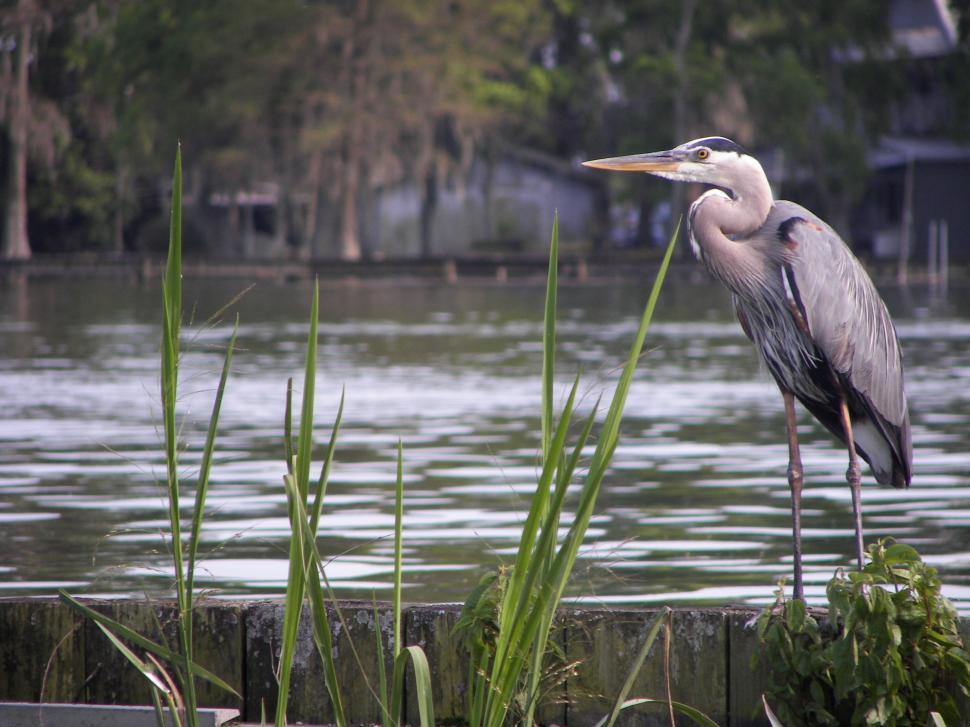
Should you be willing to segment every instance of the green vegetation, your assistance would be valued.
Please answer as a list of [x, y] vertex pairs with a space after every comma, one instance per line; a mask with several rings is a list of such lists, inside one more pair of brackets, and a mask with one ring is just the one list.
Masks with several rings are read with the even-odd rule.
[[[570, 159], [661, 148], [702, 133], [722, 133], [761, 147], [779, 146], [789, 167], [809, 170], [804, 194], [822, 216], [839, 224], [862, 188], [865, 146], [889, 128], [890, 110], [913, 80], [905, 59], [887, 60], [889, 0], [782, 4], [772, 0], [608, 0], [404, 0], [300, 2], [296, 0], [209, 0], [10, 0], [0, 10], [4, 36], [0, 120], [6, 144], [5, 231], [0, 257], [23, 257], [34, 252], [163, 250], [167, 150], [180, 137], [194, 160], [187, 171], [186, 240], [217, 254], [360, 256], [362, 252], [358, 222], [377, 192], [407, 179], [421, 195], [422, 253], [432, 252], [431, 220], [440, 191], [467, 172], [473, 158], [496, 159], [513, 145]], [[952, 106], [950, 127], [933, 132], [967, 136], [970, 100], [964, 80], [970, 52], [970, 2], [954, 0], [962, 46], [933, 67]], [[239, 194], [273, 188], [270, 225], [237, 201]], [[648, 210], [660, 188], [641, 189], [620, 178], [607, 182]], [[207, 229], [216, 195], [226, 229]], [[254, 233], [269, 227], [274, 237], [256, 249]]]
[[[870, 562], [861, 573], [838, 574], [828, 585], [829, 624], [819, 623], [800, 600], [779, 602], [759, 617], [759, 631], [774, 680], [768, 692], [769, 702], [789, 727], [805, 724], [910, 724], [957, 719], [956, 689], [970, 697], [970, 659], [959, 638], [955, 609], [940, 594], [940, 580], [911, 547], [881, 541], [868, 548]], [[625, 403], [679, 231], [672, 235], [585, 472], [578, 467], [594, 429], [598, 406], [581, 422], [573, 446], [568, 446], [579, 382], [577, 375], [557, 420], [553, 416], [558, 258], [557, 226], [554, 222], [544, 319], [542, 380], [541, 471], [512, 567], [487, 575], [471, 593], [456, 627], [465, 633], [470, 656], [467, 722], [473, 727], [500, 727], [512, 721], [531, 726], [543, 693], [555, 617], [617, 443]], [[161, 367], [161, 396], [178, 639], [175, 648], [152, 641], [61, 592], [61, 599], [94, 623], [150, 684], [160, 724], [164, 705], [181, 725], [196, 725], [195, 679], [203, 678], [235, 694], [226, 683], [194, 662], [192, 639], [195, 568], [221, 408], [235, 345], [235, 327], [229, 341], [202, 452], [189, 531], [183, 538], [177, 416], [182, 302], [182, 170], [179, 150], [173, 178], [169, 254], [163, 285]], [[300, 619], [308, 601], [314, 641], [324, 666], [324, 679], [339, 727], [347, 724], [335, 664], [328, 600], [347, 631], [315, 542], [343, 412], [341, 400], [309, 511], [318, 325], [318, 288], [313, 289], [299, 426], [293, 446], [293, 381], [288, 382], [284, 423], [286, 463], [285, 486], [291, 531], [275, 725], [285, 725], [290, 682]], [[403, 645], [401, 593], [403, 533], [403, 445], [398, 444], [395, 511], [392, 677], [389, 685], [379, 656], [379, 685], [368, 685], [388, 725], [401, 724], [405, 670], [411, 661], [422, 727], [434, 726], [430, 667], [421, 647]], [[667, 700], [628, 698], [632, 683], [666, 618], [665, 653], [669, 657], [671, 632], [669, 609], [656, 619], [604, 724], [613, 725], [620, 710], [643, 703], [678, 711], [707, 726], [714, 723], [689, 706]], [[564, 537], [558, 535], [568, 488], [576, 478], [581, 481], [572, 521]], [[378, 656], [385, 653], [374, 608]], [[352, 646], [364, 679], [367, 671]]]
[[[566, 446], [579, 379], [575, 380], [555, 427], [552, 413], [558, 253], [557, 227], [554, 223], [545, 312], [542, 396], [542, 469], [511, 570], [483, 581], [466, 604], [460, 626], [471, 631], [468, 720], [472, 727], [500, 727], [514, 714], [525, 724], [531, 724], [540, 696], [544, 662], [555, 615], [592, 515], [599, 491], [619, 438], [619, 428], [626, 399], [678, 234], [672, 237], [647, 302], [631, 351], [619, 380], [579, 492], [579, 498], [571, 527], [561, 540], [558, 533], [567, 490], [574, 478], [579, 460], [593, 430], [597, 407], [586, 418], [572, 447]], [[484, 637], [483, 618], [487, 623], [488, 641]]]
[[[484, 615], [493, 621], [487, 637], [471, 638], [469, 724], [503, 726], [513, 714], [525, 724], [533, 724], [554, 618], [589, 523], [603, 479], [617, 444], [624, 405], [678, 235], [672, 235], [586, 472], [573, 521], [564, 539], [558, 533], [566, 495], [595, 424], [597, 407], [587, 416], [574, 446], [566, 447], [579, 380], [575, 381], [557, 423], [553, 422], [553, 407], [558, 255], [557, 223], [553, 226], [543, 336], [542, 399], [542, 470], [514, 563], [496, 591], [488, 578], [471, 596], [466, 611], [478, 610], [478, 617], [464, 616], [459, 626], [474, 631]], [[220, 412], [235, 344], [235, 328], [229, 341], [202, 454], [188, 538], [182, 538], [179, 428], [176, 415], [182, 314], [182, 150], [178, 150], [173, 178], [168, 262], [163, 280], [161, 368], [161, 392], [172, 556], [177, 604], [177, 647], [158, 644], [60, 592], [61, 599], [96, 624], [116, 648], [149, 682], [160, 725], [165, 705], [179, 726], [197, 724], [195, 678], [204, 678], [235, 694], [227, 684], [194, 662], [192, 640], [195, 568]], [[318, 327], [319, 291], [315, 286], [311, 307], [299, 427], [293, 437], [293, 381], [288, 381], [284, 422], [286, 469], [284, 480], [291, 529], [289, 563], [279, 664], [275, 725], [284, 726], [300, 619], [308, 602], [315, 646], [324, 666], [324, 678], [338, 727], [347, 725], [336, 670], [328, 600], [344, 628], [348, 632], [315, 542], [343, 412], [342, 398], [309, 510]], [[392, 673], [389, 692], [381, 654], [385, 653], [375, 606], [379, 685], [367, 685], [379, 704], [386, 725], [400, 724], [403, 715], [405, 670], [411, 661], [421, 727], [434, 727], [432, 687], [428, 661], [421, 647], [404, 645], [401, 612], [403, 525], [403, 445], [398, 444], [395, 513]], [[650, 700], [626, 700], [633, 674], [614, 704], [611, 723], [621, 709]], [[661, 625], [659, 617], [633, 667], [638, 671]], [[368, 671], [351, 645], [364, 680]], [[691, 715], [693, 711], [682, 705], [670, 705]]]
[[[226, 350], [221, 376], [216, 392], [196, 485], [189, 538], [183, 538], [180, 512], [182, 488], [179, 472], [179, 430], [175, 413], [178, 394], [182, 309], [182, 243], [181, 230], [182, 208], [182, 172], [180, 148], [176, 156], [173, 178], [169, 251], [163, 286], [163, 334], [161, 350], [161, 395], [169, 513], [170, 545], [174, 568], [177, 615], [178, 647], [174, 649], [151, 641], [119, 623], [85, 606], [63, 591], [59, 593], [63, 601], [94, 621], [115, 646], [148, 680], [161, 725], [161, 705], [163, 700], [180, 725], [194, 726], [197, 722], [195, 687], [195, 677], [201, 677], [234, 694], [233, 688], [193, 662], [192, 630], [195, 568], [220, 412], [230, 368], [236, 335], [234, 329]], [[144, 660], [124, 644], [125, 641], [147, 652]], [[167, 663], [167, 668], [154, 657], [159, 657]]]
[[940, 582], [935, 569], [926, 565], [911, 546], [882, 540], [868, 547], [869, 561], [862, 572], [839, 573], [827, 585], [829, 609], [826, 621], [814, 617], [800, 600], [785, 600], [781, 592], [775, 605], [764, 610], [758, 620], [759, 633], [765, 648], [762, 658], [772, 677], [767, 700], [784, 725], [897, 725], [954, 724], [958, 723], [957, 694], [970, 695], [970, 656], [961, 645], [955, 608], [940, 594]]

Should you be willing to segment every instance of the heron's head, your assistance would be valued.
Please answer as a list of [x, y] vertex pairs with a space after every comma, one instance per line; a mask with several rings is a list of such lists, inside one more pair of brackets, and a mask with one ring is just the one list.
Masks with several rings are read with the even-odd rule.
[[707, 137], [687, 142], [671, 150], [595, 160], [584, 162], [584, 166], [614, 171], [644, 172], [675, 181], [711, 184], [733, 192], [745, 187], [753, 181], [764, 179], [764, 173], [758, 161], [747, 154], [742, 147], [730, 140], [722, 137]]

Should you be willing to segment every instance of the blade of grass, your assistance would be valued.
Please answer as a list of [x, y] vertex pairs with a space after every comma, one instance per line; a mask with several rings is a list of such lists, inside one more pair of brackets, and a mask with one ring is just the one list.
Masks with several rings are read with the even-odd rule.
[[319, 479], [311, 514], [311, 530], [314, 535], [316, 534], [324, 500], [336, 447], [336, 443], [342, 420], [345, 400], [345, 390], [342, 390], [336, 418], [332, 428], [327, 450]]
[[[669, 707], [679, 713], [690, 718], [700, 727], [720, 727], [714, 721], [698, 709], [676, 701], [669, 702]], [[620, 707], [621, 710], [636, 706], [645, 705], [655, 705], [668, 708], [668, 702], [664, 700], [649, 698], [637, 698], [626, 700]], [[595, 726], [600, 727], [602, 721]]]
[[558, 273], [558, 211], [554, 216], [551, 238], [544, 310], [543, 341], [541, 422], [543, 462], [549, 455], [552, 441], [554, 377], [556, 338]]
[[[407, 662], [410, 658], [415, 678], [415, 685], [419, 714], [419, 720], [421, 727], [434, 727], [433, 696], [431, 683], [430, 670], [425, 653], [419, 646], [407, 646], [402, 649], [395, 659], [394, 664], [394, 682], [402, 684]], [[391, 713], [393, 719], [400, 716], [403, 704], [403, 689], [396, 693], [392, 701]], [[399, 719], [394, 719], [394, 724], [400, 724]]]
[[388, 724], [392, 723], [390, 712], [390, 705], [388, 701], [388, 694], [386, 670], [384, 659], [384, 646], [381, 631], [380, 617], [375, 596], [372, 600], [373, 615], [375, 628], [374, 629], [376, 644], [377, 664], [379, 688], [378, 695], [378, 700], [381, 710], [383, 721]]
[[[550, 458], [545, 462], [520, 539], [519, 548], [506, 591], [505, 602], [515, 604], [512, 609], [502, 608], [499, 636], [496, 646], [495, 663], [502, 661], [508, 656], [508, 649], [512, 643], [511, 630], [521, 624], [518, 620], [532, 594], [529, 587], [538, 574], [535, 568], [529, 568], [535, 545], [550, 494], [550, 487], [556, 468], [556, 459]], [[574, 383], [566, 403], [552, 445], [555, 449], [561, 449], [564, 445], [570, 422], [578, 386], [578, 381]]]
[[[275, 719], [277, 727], [285, 727], [291, 674], [305, 590], [306, 555], [303, 546], [303, 539], [298, 529], [294, 528], [290, 539], [289, 572], [285, 599], [281, 654], [279, 665], [279, 690]], [[299, 510], [305, 509], [308, 488], [310, 461], [312, 445], [312, 425], [316, 364], [319, 298], [319, 283], [315, 282], [312, 300], [304, 373], [304, 383], [295, 470], [295, 493], [287, 489], [291, 523], [295, 522]]]
[[[532, 642], [521, 634], [530, 634], [531, 622], [527, 620], [530, 601], [535, 598], [534, 583], [544, 570], [544, 564], [540, 561], [530, 563], [534, 552], [541, 555], [546, 550], [534, 546], [543, 516], [547, 511], [549, 492], [556, 468], [556, 458], [549, 457], [544, 464], [523, 530], [516, 559], [499, 614], [499, 629], [492, 666], [492, 673], [487, 682], [487, 694], [484, 711], [484, 723], [490, 725], [499, 723], [509, 707]], [[574, 383], [565, 406], [552, 443], [553, 451], [562, 451], [571, 418], [579, 380]]]
[[[542, 369], [541, 428], [542, 463], [556, 454], [550, 451], [552, 442], [554, 377], [555, 363], [558, 285], [558, 212], [555, 211], [552, 225], [544, 314], [542, 347], [543, 351]], [[529, 671], [529, 695], [537, 695], [542, 674], [542, 667], [545, 656], [544, 652], [537, 649], [533, 651], [533, 662]], [[548, 551], [540, 556], [547, 564], [551, 564], [556, 540], [552, 540]], [[535, 700], [530, 698], [526, 716], [526, 724], [531, 723], [535, 706]], [[558, 532], [558, 516], [552, 525]]]
[[[544, 549], [554, 555], [561, 513], [565, 496], [582, 453], [589, 439], [599, 406], [598, 400], [586, 421], [574, 447], [572, 455], [559, 470], [556, 489], [549, 507], [551, 516], [543, 528], [543, 535], [547, 537], [548, 546]], [[540, 621], [537, 625], [532, 668], [534, 672], [530, 673], [530, 681], [527, 694], [527, 704], [525, 724], [531, 724], [538, 704], [539, 690], [545, 654], [557, 608], [558, 603], [543, 603], [540, 614]], [[556, 560], [550, 556], [550, 568], [546, 573], [546, 581], [550, 576], [551, 567]]]
[[150, 692], [152, 698], [157, 727], [166, 727], [165, 718], [161, 701], [158, 690], [151, 689]]
[[398, 443], [395, 496], [394, 570], [393, 607], [393, 636], [394, 640], [393, 655], [395, 660], [400, 653], [402, 648], [401, 611], [401, 581], [402, 559], [403, 517], [403, 445], [400, 439]]
[[[471, 724], [498, 727], [504, 723], [517, 688], [524, 661], [531, 653], [534, 666], [542, 662], [533, 650], [538, 642], [546, 644], [552, 622], [547, 610], [557, 608], [590, 520], [600, 487], [618, 442], [619, 427], [628, 393], [679, 231], [679, 225], [669, 243], [649, 297], [629, 356], [614, 393], [580, 496], [579, 504], [571, 526], [550, 567], [543, 556], [551, 537], [555, 542], [555, 534], [550, 527], [537, 544], [538, 513], [550, 505], [550, 517], [544, 524], [550, 525], [559, 515], [556, 503], [548, 503], [547, 499], [555, 462], [562, 456], [564, 443], [558, 436], [552, 441], [526, 523], [509, 586], [502, 603], [495, 655], [489, 674], [476, 678], [476, 689], [487, 694], [481, 718]], [[572, 406], [571, 400], [564, 409], [559, 425], [568, 420]], [[561, 498], [565, 493], [565, 481], [558, 479], [564, 488], [554, 496], [561, 511]], [[535, 699], [535, 686], [530, 686], [530, 699]], [[538, 637], [540, 625], [545, 635]], [[538, 683], [530, 678], [530, 685]]]
[[153, 667], [142, 660], [136, 655], [117, 637], [107, 628], [100, 622], [95, 624], [109, 640], [118, 652], [122, 654], [146, 679], [154, 689], [165, 693], [169, 693], [169, 688], [165, 683], [154, 671]]
[[299, 562], [307, 564], [303, 576], [310, 602], [311, 624], [314, 641], [324, 666], [324, 680], [334, 711], [334, 719], [338, 727], [344, 727], [346, 722], [333, 653], [332, 635], [320, 582], [316, 575], [316, 568], [323, 569], [307, 519], [307, 513], [298, 492], [298, 485], [294, 476], [286, 474], [284, 481], [292, 507], [293, 517], [291, 523], [292, 534], [290, 539], [301, 541]]
[[784, 726], [768, 704], [766, 697], [763, 693], [762, 696], [762, 702], [766, 716], [772, 727], [784, 727]]
[[292, 412], [293, 380], [291, 376], [287, 381], [284, 418], [284, 456], [288, 474], [294, 474], [294, 453], [292, 445]]
[[179, 668], [190, 727], [194, 727], [196, 720], [195, 708], [196, 704], [194, 680], [191, 675], [190, 665], [192, 660], [191, 601], [187, 589], [180, 516], [180, 488], [178, 470], [178, 432], [176, 424], [176, 411], [180, 333], [182, 310], [182, 172], [181, 151], [180, 144], [177, 150], [173, 174], [168, 256], [163, 283], [163, 329], [161, 389], [164, 426], [169, 514], [176, 593], [179, 611], [178, 625], [182, 662]]
[[188, 607], [186, 628], [191, 631], [192, 611], [191, 607], [194, 594], [194, 581], [196, 561], [201, 528], [205, 510], [205, 505], [214, 453], [218, 422], [231, 365], [239, 323], [237, 316], [225, 355], [220, 380], [217, 388], [203, 452], [195, 498], [189, 543], [187, 582], [186, 586]]

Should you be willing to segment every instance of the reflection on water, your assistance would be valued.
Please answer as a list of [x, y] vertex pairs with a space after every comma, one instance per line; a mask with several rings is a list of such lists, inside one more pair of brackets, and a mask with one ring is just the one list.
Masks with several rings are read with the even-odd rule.
[[[536, 479], [542, 284], [381, 284], [335, 286], [322, 291], [317, 415], [320, 456], [344, 386], [347, 408], [318, 541], [333, 585], [349, 597], [388, 597], [392, 565], [393, 488], [398, 437], [405, 443], [405, 547], [407, 595], [412, 600], [461, 600], [486, 566], [510, 560]], [[158, 289], [99, 282], [37, 282], [0, 292], [0, 594], [48, 592], [58, 586], [99, 594], [165, 589], [172, 576], [166, 555], [157, 387]], [[608, 603], [763, 603], [791, 568], [787, 457], [780, 397], [732, 318], [726, 296], [715, 284], [673, 280], [668, 284], [629, 403], [622, 439], [576, 569], [570, 597]], [[216, 594], [278, 594], [285, 585], [287, 529], [280, 433], [286, 378], [300, 381], [309, 287], [265, 285], [252, 290], [238, 306], [242, 320], [209, 497], [199, 582]], [[907, 492], [879, 489], [867, 474], [864, 498], [868, 539], [889, 534], [914, 545], [943, 573], [949, 595], [970, 610], [970, 417], [970, 298], [958, 289], [946, 305], [931, 304], [923, 291], [887, 290], [906, 354], [916, 460], [914, 487]], [[610, 387], [637, 324], [644, 288], [616, 282], [561, 290], [560, 396], [581, 369], [585, 411]], [[806, 478], [804, 525], [807, 595], [822, 600], [826, 579], [852, 559], [851, 505], [844, 479], [845, 455], [822, 429], [803, 416], [801, 430]], [[184, 475], [191, 483], [229, 324], [187, 325], [183, 367]], [[194, 303], [198, 321], [219, 308], [246, 284], [188, 281], [185, 299]]]

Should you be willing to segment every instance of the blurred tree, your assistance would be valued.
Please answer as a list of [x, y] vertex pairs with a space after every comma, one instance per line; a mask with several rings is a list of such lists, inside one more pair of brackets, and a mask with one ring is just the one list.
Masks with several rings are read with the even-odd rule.
[[544, 28], [537, 0], [525, 2], [514, 0], [367, 0], [351, 3], [323, 3], [318, 8], [314, 66], [331, 66], [330, 77], [317, 76], [299, 92], [306, 104], [303, 147], [310, 157], [309, 182], [314, 185], [307, 225], [312, 238], [319, 218], [320, 187], [328, 179], [330, 196], [337, 201], [339, 254], [349, 260], [361, 256], [359, 224], [361, 202], [375, 189], [409, 177], [421, 190], [421, 253], [428, 255], [434, 250], [431, 225], [440, 187], [454, 171], [466, 172], [476, 148], [489, 132], [522, 118], [527, 111], [541, 108], [542, 96], [530, 79], [530, 51]]
[[861, 197], [868, 174], [866, 153], [888, 126], [890, 105], [900, 90], [901, 70], [892, 63], [889, 0], [824, 0], [820, 2], [783, 4], [764, 0], [753, 5], [755, 13], [734, 16], [736, 38], [731, 66], [742, 81], [751, 121], [758, 132], [758, 146], [777, 146], [783, 151], [787, 177], [799, 185], [801, 194], [816, 197], [807, 201], [837, 229], [847, 234], [850, 208]]
[[947, 130], [952, 136], [964, 140], [970, 139], [970, 83], [966, 83], [970, 75], [970, 0], [950, 0], [949, 5], [957, 20], [957, 49], [955, 53], [947, 57], [945, 71], [946, 89], [952, 104], [952, 112], [948, 115], [950, 126]]
[[0, 6], [0, 54], [0, 118], [6, 127], [7, 135], [5, 216], [0, 257], [23, 260], [32, 256], [27, 226], [28, 204], [28, 153], [32, 154], [51, 167], [58, 148], [69, 136], [70, 131], [66, 121], [53, 101], [31, 94], [31, 67], [36, 67], [43, 38], [53, 25], [53, 6], [34, 0], [9, 0]]
[[[887, 124], [887, 108], [906, 75], [900, 63], [889, 62], [888, 0], [824, 0], [809, 4], [771, 0], [324, 0], [44, 0], [0, 0], [0, 121], [7, 132], [5, 256], [29, 254], [25, 209], [44, 238], [38, 249], [133, 248], [164, 227], [169, 163], [177, 139], [186, 147], [186, 215], [216, 203], [200, 220], [226, 219], [224, 235], [209, 227], [212, 252], [263, 256], [323, 254], [353, 259], [379, 250], [364, 250], [374, 200], [381, 191], [406, 179], [418, 191], [421, 253], [435, 253], [434, 222], [442, 187], [463, 183], [473, 159], [495, 160], [511, 146], [528, 146], [573, 159], [667, 147], [692, 136], [721, 133], [752, 146], [781, 148], [787, 185], [798, 185], [798, 195], [842, 228], [866, 177], [865, 150]], [[639, 238], [645, 243], [652, 211], [670, 192], [619, 174], [603, 184], [641, 210]], [[954, 108], [970, 107], [966, 89], [968, 0], [953, 0], [961, 19], [961, 53], [948, 60]], [[601, 199], [596, 237], [606, 237], [608, 196]], [[970, 134], [966, 126], [955, 112], [953, 133]], [[61, 164], [27, 164], [27, 157], [48, 163], [62, 150]]]
[[[825, 0], [816, 3], [778, 2], [774, 0], [708, 0], [702, 3], [676, 0], [613, 0], [608, 5], [593, 2], [580, 10], [582, 23], [592, 34], [590, 43], [599, 47], [616, 90], [609, 115], [613, 120], [613, 139], [593, 156], [664, 148], [700, 135], [726, 135], [759, 148], [779, 147], [787, 164], [788, 179], [797, 179], [814, 204], [840, 228], [846, 230], [849, 209], [863, 192], [868, 144], [887, 126], [889, 105], [898, 89], [899, 70], [885, 61], [890, 41], [889, 0]], [[641, 230], [639, 239], [645, 242], [649, 211], [659, 201], [653, 186], [634, 185], [622, 176], [609, 180], [621, 192], [634, 188], [639, 196]], [[673, 222], [684, 203], [673, 200]]]

